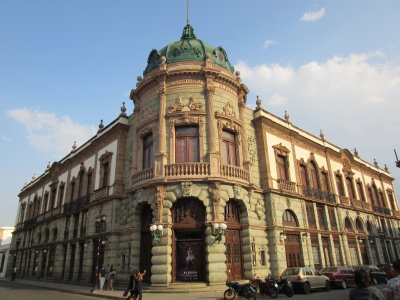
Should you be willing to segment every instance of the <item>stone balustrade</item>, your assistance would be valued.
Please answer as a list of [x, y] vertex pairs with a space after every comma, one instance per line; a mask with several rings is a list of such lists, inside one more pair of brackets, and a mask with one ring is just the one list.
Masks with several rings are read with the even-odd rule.
[[221, 174], [222, 176], [231, 177], [242, 180], [249, 181], [249, 172], [246, 170], [236, 166], [230, 165], [226, 165], [222, 164], [221, 167]]
[[285, 192], [294, 193], [296, 193], [296, 184], [297, 183], [282, 179], [278, 179], [279, 189], [280, 189]]
[[132, 184], [135, 184], [142, 181], [148, 180], [153, 178], [154, 174], [154, 168], [148, 168], [141, 170], [132, 175]]
[[165, 177], [171, 177], [192, 176], [206, 176], [210, 175], [210, 165], [209, 163], [199, 162], [192, 162], [190, 163], [181, 163], [165, 165], [164, 167], [164, 171]]

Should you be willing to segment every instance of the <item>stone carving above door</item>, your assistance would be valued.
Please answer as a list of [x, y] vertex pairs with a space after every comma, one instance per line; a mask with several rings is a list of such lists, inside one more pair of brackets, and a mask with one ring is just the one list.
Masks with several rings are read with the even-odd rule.
[[171, 113], [184, 112], [196, 111], [200, 111], [204, 112], [203, 106], [204, 106], [202, 102], [197, 101], [196, 102], [194, 97], [190, 97], [189, 99], [189, 103], [185, 104], [182, 96], [178, 96], [178, 103], [171, 104], [169, 108], [169, 112]]

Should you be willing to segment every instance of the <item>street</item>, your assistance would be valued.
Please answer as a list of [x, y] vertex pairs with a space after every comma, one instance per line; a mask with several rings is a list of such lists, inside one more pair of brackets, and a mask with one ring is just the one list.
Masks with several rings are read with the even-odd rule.
[[[0, 300], [51, 300], [55, 299], [60, 300], [78, 300], [103, 299], [103, 297], [89, 296], [75, 294], [65, 291], [50, 290], [43, 287], [39, 287], [29, 286], [22, 283], [18, 283], [18, 280], [14, 282], [0, 280]], [[164, 300], [183, 300], [200, 299], [207, 300], [222, 299], [224, 293], [208, 292], [204, 292], [200, 293], [166, 293], [161, 295], [160, 293], [143, 293], [143, 300], [158, 300], [161, 298]], [[295, 294], [292, 299], [316, 300], [320, 299], [329, 300], [335, 300], [339, 299], [344, 300], [348, 299], [348, 295], [351, 289], [351, 288], [344, 290], [340, 289], [327, 292], [323, 291], [313, 291], [310, 295], [299, 294]], [[269, 297], [257, 295], [257, 299], [272, 299]], [[285, 295], [280, 294], [278, 299], [288, 299]], [[385, 284], [376, 286], [381, 290], [385, 289]], [[121, 292], [121, 299], [124, 299]]]

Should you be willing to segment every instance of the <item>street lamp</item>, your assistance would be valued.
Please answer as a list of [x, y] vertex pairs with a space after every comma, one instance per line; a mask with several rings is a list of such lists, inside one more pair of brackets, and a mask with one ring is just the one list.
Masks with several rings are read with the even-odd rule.
[[280, 234], [282, 240], [285, 240], [287, 237], [285, 231], [282, 231]]
[[94, 281], [94, 289], [96, 289], [97, 283], [97, 278], [99, 270], [99, 263], [100, 249], [101, 245], [105, 245], [107, 239], [105, 237], [102, 241], [102, 233], [105, 231], [106, 227], [106, 215], [102, 214], [95, 217], [96, 227], [97, 230], [99, 235], [98, 236], [97, 250], [96, 265], [96, 269]]
[[394, 152], [396, 157], [396, 167], [400, 168], [400, 162], [397, 156], [396, 150], [394, 148]]
[[152, 241], [153, 245], [158, 245], [160, 241], [163, 234], [163, 226], [162, 224], [156, 225], [157, 224], [152, 224], [151, 226], [150, 224], [150, 229], [152, 236]]
[[227, 228], [227, 224], [225, 223], [214, 223], [212, 228], [213, 230], [212, 234], [215, 238], [215, 242], [216, 240], [218, 243], [222, 240], [222, 236], [223, 236]]

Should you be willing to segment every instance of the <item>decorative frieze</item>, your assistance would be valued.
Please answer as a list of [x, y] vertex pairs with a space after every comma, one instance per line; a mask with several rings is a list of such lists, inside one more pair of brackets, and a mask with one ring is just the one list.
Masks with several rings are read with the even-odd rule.
[[200, 101], [195, 101], [194, 97], [190, 97], [189, 99], [189, 103], [187, 104], [183, 103], [183, 100], [181, 96], [179, 96], [178, 99], [178, 103], [171, 104], [169, 108], [169, 112], [171, 113], [180, 112], [201, 111], [204, 112], [203, 105], [204, 107], [203, 103], [199, 102]]
[[183, 197], [191, 197], [192, 195], [191, 190], [192, 186], [192, 182], [181, 182], [182, 194]]

